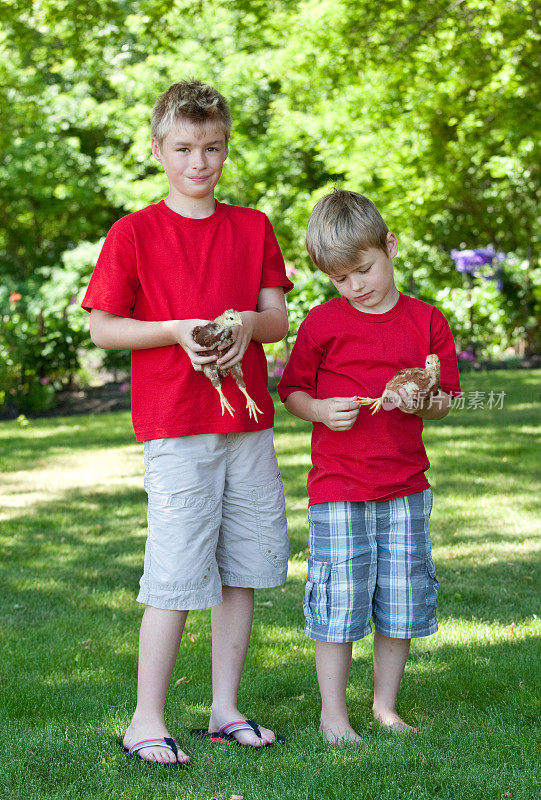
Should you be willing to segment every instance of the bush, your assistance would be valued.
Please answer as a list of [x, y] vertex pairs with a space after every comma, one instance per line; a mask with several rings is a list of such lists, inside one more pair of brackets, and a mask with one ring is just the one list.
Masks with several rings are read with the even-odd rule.
[[0, 317], [2, 321], [0, 337], [0, 408], [4, 406], [15, 412], [34, 413], [48, 409], [54, 405], [56, 391], [72, 382], [80, 364], [79, 359], [81, 349], [90, 345], [86, 314], [80, 307], [80, 300], [88, 279], [89, 262], [93, 264], [97, 246], [84, 244], [78, 250], [65, 253], [62, 265], [42, 269], [32, 278], [20, 284], [0, 287]]
[[9, 291], [4, 288], [0, 289], [0, 314], [3, 322], [0, 340], [0, 375], [1, 381], [0, 404], [24, 412], [38, 412], [50, 408], [54, 403], [56, 390], [70, 382], [79, 365], [78, 350], [89, 336], [85, 331], [74, 326], [67, 307], [61, 313], [54, 308], [48, 308], [43, 294], [39, 289], [35, 296], [30, 295], [31, 288], [27, 283], [18, 291]]
[[[399, 253], [394, 262], [396, 285], [401, 291], [437, 306], [447, 317], [454, 335], [459, 352], [475, 349], [477, 356], [484, 359], [502, 359], [508, 350], [523, 355], [532, 355], [539, 352], [541, 344], [539, 320], [541, 313], [541, 270], [528, 261], [509, 254], [496, 273], [493, 266], [474, 276], [463, 276], [457, 271], [449, 253], [434, 246], [417, 241], [403, 234], [399, 240]], [[317, 270], [302, 267], [297, 270], [288, 268], [296, 287], [287, 296], [290, 324], [285, 356], [295, 340], [299, 325], [312, 307], [326, 301], [337, 294], [328, 277]], [[280, 348], [265, 348], [275, 359], [283, 357]]]

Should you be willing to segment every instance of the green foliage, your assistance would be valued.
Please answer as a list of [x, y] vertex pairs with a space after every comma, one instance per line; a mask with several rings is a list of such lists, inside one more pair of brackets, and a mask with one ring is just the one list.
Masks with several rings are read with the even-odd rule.
[[515, 265], [508, 272], [500, 297], [480, 283], [474, 294], [478, 343], [487, 352], [498, 353], [521, 342], [525, 353], [538, 349], [539, 297], [532, 273], [537, 264], [539, 177], [539, 65], [538, 32], [534, 0], [474, 0], [420, 4], [411, 0], [271, 0], [218, 0], [214, 2], [179, 0], [94, 0], [83, 5], [75, 0], [40, 0], [39, 4], [9, 0], [0, 6], [0, 99], [6, 111], [0, 129], [0, 201], [5, 212], [0, 223], [0, 272], [4, 283], [36, 292], [50, 277], [43, 267], [70, 269], [64, 257], [85, 242], [98, 242], [115, 219], [165, 195], [167, 181], [150, 155], [149, 116], [155, 97], [174, 81], [192, 74], [216, 85], [230, 100], [234, 120], [230, 153], [218, 191], [223, 201], [259, 207], [271, 217], [288, 264], [298, 269], [299, 285], [292, 296], [293, 332], [305, 308], [327, 296], [327, 285], [310, 276], [304, 244], [305, 225], [314, 202], [336, 184], [364, 192], [375, 201], [402, 244], [397, 266], [401, 287], [433, 303], [441, 296], [462, 334], [466, 317], [460, 276], [455, 274], [447, 253], [453, 248], [492, 245], [514, 256], [514, 264], [530, 264], [525, 274]]
[[298, 328], [310, 309], [315, 306], [332, 298], [338, 294], [327, 276], [318, 270], [303, 269], [298, 271], [294, 276], [295, 287], [288, 296], [288, 310], [290, 322], [290, 331], [287, 342], [292, 346], [294, 342]]
[[[59, 318], [49, 313], [31, 296], [11, 303], [6, 289], [2, 288], [0, 292], [0, 312], [3, 324], [0, 348], [1, 377], [0, 406], [8, 405], [25, 412], [33, 412], [50, 408], [54, 401], [55, 388], [59, 385], [66, 374], [72, 373], [77, 365], [76, 357], [71, 346], [73, 335], [66, 317]], [[28, 284], [22, 291], [30, 289]]]
[[80, 350], [90, 344], [85, 312], [80, 307], [80, 301], [100, 245], [83, 244], [78, 248], [65, 254], [61, 265], [43, 268], [35, 277], [11, 286], [0, 287], [0, 317], [3, 321], [0, 340], [0, 408], [4, 405], [26, 412], [37, 412], [51, 407], [57, 390], [71, 382], [80, 364]]
[[541, 315], [541, 268], [534, 269], [530, 263], [509, 257], [503, 265], [501, 276], [501, 286], [481, 273], [474, 278], [464, 277], [463, 287], [447, 287], [436, 291], [437, 304], [447, 316], [456, 338], [459, 350], [476, 349], [476, 355], [486, 359], [497, 357], [520, 341], [523, 347], [522, 355], [530, 355], [540, 352], [541, 343], [538, 322]]

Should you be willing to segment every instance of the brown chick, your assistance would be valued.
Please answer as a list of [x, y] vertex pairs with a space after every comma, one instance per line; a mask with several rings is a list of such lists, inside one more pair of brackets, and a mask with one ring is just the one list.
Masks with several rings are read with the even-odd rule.
[[[243, 325], [240, 313], [230, 308], [213, 321], [203, 326], [196, 326], [192, 332], [193, 339], [200, 345], [211, 349], [218, 357], [222, 357], [229, 350], [233, 343], [233, 335], [232, 328], [237, 325]], [[257, 416], [256, 412], [263, 413], [249, 395], [246, 389], [241, 363], [236, 364], [229, 368], [223, 369], [214, 362], [202, 365], [203, 372], [207, 376], [218, 393], [220, 398], [222, 417], [226, 409], [234, 417], [234, 410], [223, 394], [221, 386], [222, 379], [228, 375], [232, 375], [240, 390], [246, 397], [249, 414], [257, 423]], [[218, 345], [229, 345], [222, 350], [218, 350]]]
[[363, 397], [357, 398], [361, 405], [371, 404], [372, 414], [376, 413], [382, 406], [386, 402], [396, 405], [396, 401], [399, 396], [398, 390], [402, 388], [411, 394], [416, 393], [424, 399], [430, 395], [435, 394], [439, 391], [440, 367], [439, 357], [435, 354], [431, 354], [427, 356], [424, 369], [415, 367], [404, 369], [396, 373], [392, 379], [387, 383], [381, 397], [376, 399]]

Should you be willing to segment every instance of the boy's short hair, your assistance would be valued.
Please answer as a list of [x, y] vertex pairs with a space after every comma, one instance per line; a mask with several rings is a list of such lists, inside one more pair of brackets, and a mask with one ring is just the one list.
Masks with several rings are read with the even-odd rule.
[[377, 208], [367, 197], [354, 192], [343, 190], [335, 190], [332, 194], [326, 195], [317, 202], [310, 216], [307, 228], [306, 245], [309, 254], [315, 265], [323, 272], [330, 274], [337, 273], [355, 263], [361, 251], [365, 251], [371, 246], [387, 252], [387, 240], [388, 228]]
[[151, 122], [151, 136], [161, 144], [166, 136], [176, 123], [186, 120], [201, 124], [214, 123], [220, 126], [224, 131], [226, 142], [229, 138], [231, 127], [231, 115], [228, 103], [222, 95], [213, 87], [198, 80], [186, 80], [171, 85], [157, 100], [152, 111]]

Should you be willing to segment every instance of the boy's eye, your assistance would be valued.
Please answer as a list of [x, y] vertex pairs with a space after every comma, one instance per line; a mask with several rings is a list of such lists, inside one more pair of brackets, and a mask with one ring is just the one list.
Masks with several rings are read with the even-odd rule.
[[363, 269], [359, 270], [360, 274], [364, 274], [368, 272], [371, 269], [372, 265], [369, 265], [369, 266]]

